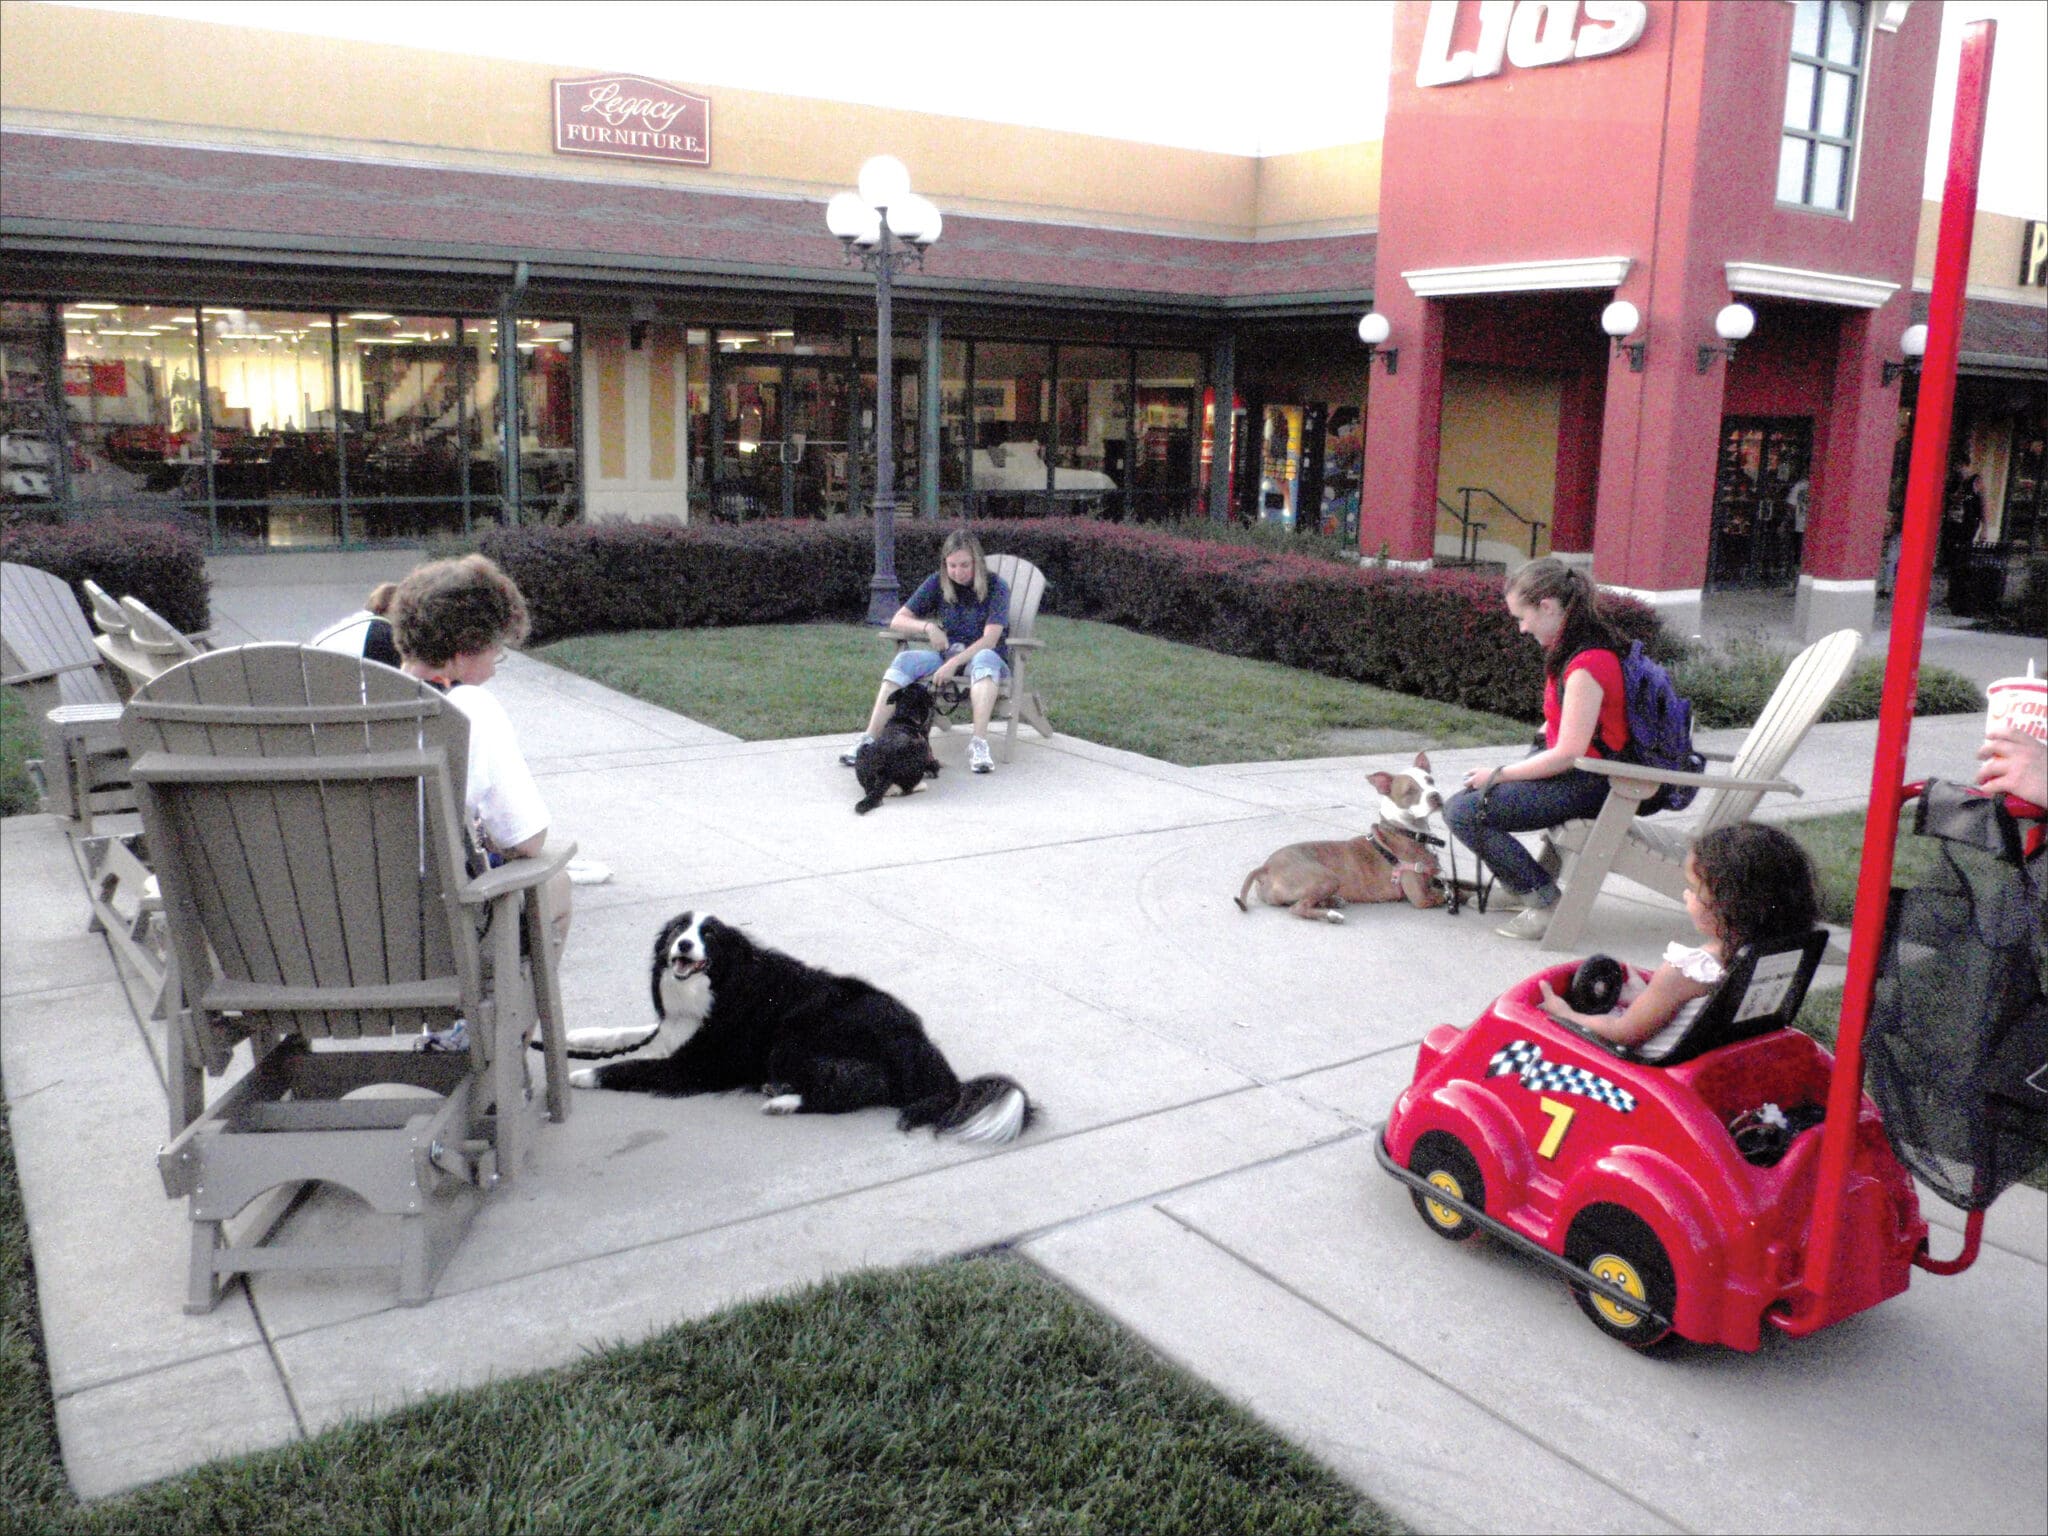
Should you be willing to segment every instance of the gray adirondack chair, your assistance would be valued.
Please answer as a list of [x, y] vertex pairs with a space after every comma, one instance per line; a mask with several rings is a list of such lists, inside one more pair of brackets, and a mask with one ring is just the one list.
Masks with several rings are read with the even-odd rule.
[[[1009, 622], [1004, 636], [1011, 674], [1002, 685], [992, 722], [1007, 722], [999, 755], [1004, 762], [1011, 761], [1019, 720], [1030, 724], [1047, 742], [1054, 738], [1043, 696], [1029, 681], [1030, 659], [1043, 649], [1044, 642], [1036, 636], [1036, 619], [1046, 586], [1044, 574], [1031, 562], [1015, 554], [992, 554], [986, 557], [990, 574], [1003, 580], [1010, 590]], [[926, 644], [921, 640], [883, 631], [881, 636], [901, 650]], [[939, 729], [949, 729], [954, 721], [945, 714], [934, 716]]]
[[[169, 1060], [173, 1138], [157, 1158], [168, 1195], [189, 1198], [192, 1228], [187, 1311], [210, 1310], [225, 1278], [242, 1272], [371, 1265], [356, 1233], [334, 1242], [272, 1243], [271, 1226], [299, 1185], [326, 1180], [394, 1219], [400, 1300], [426, 1301], [485, 1189], [514, 1177], [536, 1140], [523, 1041], [538, 1026], [547, 1045], [549, 1101], [558, 1119], [568, 1110], [559, 994], [540, 888], [574, 851], [569, 844], [471, 876], [462, 813], [469, 722], [435, 689], [375, 662], [291, 645], [263, 644], [214, 652], [167, 671], [135, 692], [124, 722], [145, 829], [160, 881], [174, 965]], [[250, 1042], [253, 1069], [206, 1107], [202, 1073], [223, 1074], [239, 1041]], [[460, 1018], [469, 1024], [466, 1052], [421, 1053], [410, 1037]], [[224, 1223], [280, 1185], [285, 1193], [231, 1244]]]
[[46, 809], [70, 819], [76, 832], [92, 834], [94, 814], [133, 808], [127, 781], [127, 759], [118, 734], [122, 697], [102, 667], [92, 631], [68, 583], [50, 572], [14, 562], [0, 562], [0, 684], [19, 689], [39, 723], [43, 748], [40, 770]]
[[[1546, 863], [1551, 852], [1571, 862], [1541, 947], [1552, 950], [1573, 950], [1583, 936], [1599, 891], [1610, 874], [1623, 876], [1676, 899], [1683, 899], [1685, 859], [1692, 840], [1703, 833], [1747, 820], [1767, 793], [1802, 794], [1801, 787], [1779, 775], [1848, 672], [1861, 640], [1856, 629], [1843, 629], [1818, 640], [1795, 656], [1739, 750], [1729, 759], [1726, 773], [1691, 774], [1650, 769], [1603, 759], [1579, 758], [1576, 766], [1611, 777], [1610, 792], [1597, 819], [1569, 822], [1547, 834]], [[1636, 816], [1637, 807], [1663, 783], [1691, 784], [1701, 789], [1698, 818], [1678, 830]]]

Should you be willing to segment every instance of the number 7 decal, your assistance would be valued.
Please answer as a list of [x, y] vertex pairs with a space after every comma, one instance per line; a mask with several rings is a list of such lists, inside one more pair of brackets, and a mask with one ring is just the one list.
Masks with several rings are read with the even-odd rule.
[[1554, 1157], [1576, 1113], [1576, 1107], [1545, 1097], [1539, 1099], [1539, 1109], [1550, 1118], [1551, 1124], [1536, 1150], [1539, 1157], [1550, 1159]]

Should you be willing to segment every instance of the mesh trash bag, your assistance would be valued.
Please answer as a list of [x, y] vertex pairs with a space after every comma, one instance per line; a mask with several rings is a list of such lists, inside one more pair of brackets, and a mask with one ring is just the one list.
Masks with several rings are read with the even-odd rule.
[[2048, 1000], [2042, 995], [2048, 948], [2044, 927], [2042, 869], [2048, 859], [2023, 860], [2018, 826], [1998, 801], [1937, 781], [1927, 785], [1914, 832], [1939, 840], [1940, 861], [1923, 886], [1891, 892], [1884, 947], [1865, 1039], [1869, 1086], [1899, 1160], [1948, 1202], [1964, 1210], [1984, 1209], [2011, 1184], [2048, 1165]]

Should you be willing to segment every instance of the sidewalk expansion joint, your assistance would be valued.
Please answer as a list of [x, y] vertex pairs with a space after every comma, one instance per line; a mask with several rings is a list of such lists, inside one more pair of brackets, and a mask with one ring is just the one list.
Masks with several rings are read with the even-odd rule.
[[1159, 1213], [1217, 1251], [1367, 1345], [1377, 1349], [1432, 1382], [1515, 1435], [1540, 1448], [1638, 1508], [1684, 1533], [1695, 1529], [1605, 1475], [1562, 1446], [1551, 1441], [1474, 1396], [1417, 1359], [1356, 1326], [1321, 1302], [1180, 1214], [1161, 1207]]

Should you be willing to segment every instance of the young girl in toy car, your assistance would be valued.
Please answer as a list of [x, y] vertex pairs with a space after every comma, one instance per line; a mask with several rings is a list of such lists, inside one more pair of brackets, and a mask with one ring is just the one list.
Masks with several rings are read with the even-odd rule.
[[1698, 947], [1672, 942], [1648, 983], [1625, 986], [1616, 1011], [1588, 1014], [1572, 1007], [1545, 981], [1540, 984], [1542, 1007], [1554, 1018], [1572, 1022], [1612, 1042], [1634, 1047], [1640, 1059], [1656, 1061], [1681, 1037], [1723, 979], [1726, 962], [1744, 945], [1800, 939], [1818, 924], [1818, 901], [1813, 866], [1800, 845], [1776, 827], [1749, 822], [1708, 832], [1696, 842], [1686, 862], [1686, 910], [1706, 942]]

